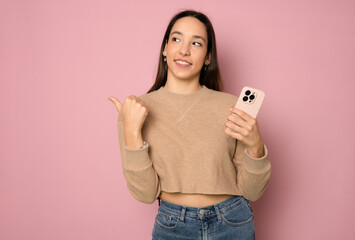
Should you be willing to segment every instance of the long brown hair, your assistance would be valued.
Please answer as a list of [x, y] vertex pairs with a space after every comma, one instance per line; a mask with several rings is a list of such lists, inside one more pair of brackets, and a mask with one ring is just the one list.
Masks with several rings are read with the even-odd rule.
[[208, 39], [207, 54], [211, 54], [210, 64], [207, 66], [207, 70], [205, 70], [205, 65], [202, 67], [200, 75], [199, 83], [206, 86], [207, 88], [219, 91], [223, 88], [220, 75], [217, 58], [217, 52], [215, 35], [214, 30], [210, 21], [207, 16], [200, 12], [192, 10], [187, 10], [176, 14], [171, 20], [167, 28], [162, 42], [160, 51], [158, 69], [156, 78], [155, 82], [152, 86], [147, 93], [157, 90], [162, 86], [166, 85], [168, 68], [166, 62], [164, 62], [162, 54], [164, 50], [165, 44], [169, 39], [169, 36], [172, 28], [176, 21], [184, 17], [193, 17], [197, 19], [205, 25]]

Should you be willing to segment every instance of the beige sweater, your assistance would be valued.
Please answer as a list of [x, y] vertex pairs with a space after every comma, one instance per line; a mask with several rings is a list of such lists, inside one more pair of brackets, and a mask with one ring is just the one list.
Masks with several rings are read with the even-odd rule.
[[139, 201], [146, 203], [153, 203], [160, 195], [161, 191], [173, 193], [177, 192], [186, 193], [242, 195], [253, 202], [258, 199], [264, 191], [269, 179], [271, 171], [271, 165], [267, 157], [268, 150], [264, 144], [265, 157], [259, 158], [254, 158], [247, 154], [245, 146], [240, 142], [224, 133], [224, 127], [231, 107], [235, 106], [238, 97], [231, 94], [210, 89], [203, 85], [203, 89], [191, 94], [179, 94], [171, 92], [163, 88], [138, 97], [146, 104], [149, 112], [143, 125], [142, 130], [143, 140], [149, 143], [144, 148], [137, 150], [130, 149], [125, 146], [122, 119], [118, 116], [118, 130], [123, 173], [129, 190], [133, 197]]

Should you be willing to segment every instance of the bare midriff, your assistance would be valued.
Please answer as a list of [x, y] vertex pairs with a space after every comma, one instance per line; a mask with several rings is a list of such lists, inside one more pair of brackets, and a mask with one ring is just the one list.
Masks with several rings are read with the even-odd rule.
[[234, 195], [222, 195], [200, 194], [195, 194], [175, 193], [161, 192], [160, 197], [162, 199], [168, 202], [174, 203], [175, 204], [188, 206], [193, 207], [203, 207], [215, 204], [225, 200], [233, 196]]

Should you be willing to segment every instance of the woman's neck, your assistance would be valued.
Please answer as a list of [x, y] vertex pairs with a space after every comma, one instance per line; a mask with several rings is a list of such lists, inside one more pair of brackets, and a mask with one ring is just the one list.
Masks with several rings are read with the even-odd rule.
[[194, 93], [199, 91], [202, 87], [199, 82], [183, 82], [167, 81], [164, 87], [162, 87], [168, 91], [179, 94], [189, 94]]

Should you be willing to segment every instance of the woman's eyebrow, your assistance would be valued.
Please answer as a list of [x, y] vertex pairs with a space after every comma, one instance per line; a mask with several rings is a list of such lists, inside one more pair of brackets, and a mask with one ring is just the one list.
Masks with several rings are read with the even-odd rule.
[[[201, 39], [202, 40], [206, 43], [205, 39], [201, 36], [197, 35], [194, 35], [191, 37]], [[170, 34], [172, 35], [174, 34], [183, 35], [182, 32], [176, 31], [175, 31]]]

